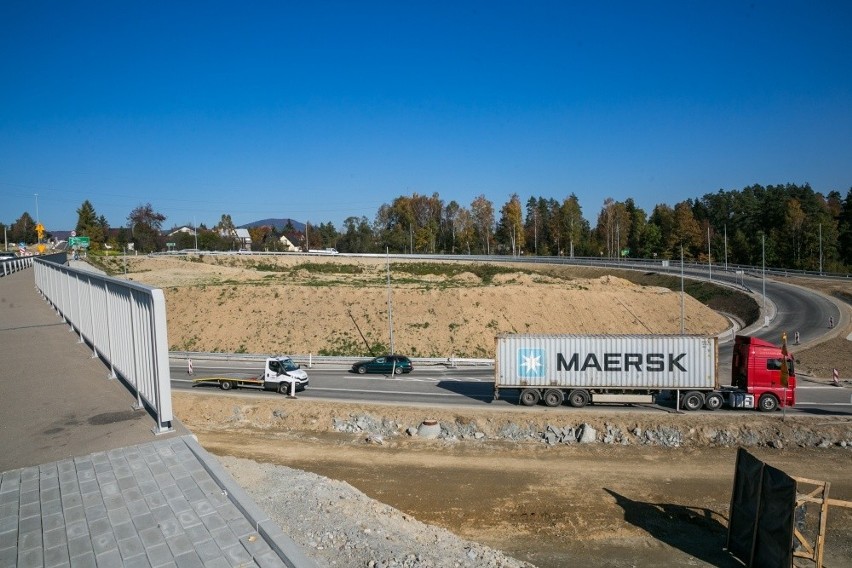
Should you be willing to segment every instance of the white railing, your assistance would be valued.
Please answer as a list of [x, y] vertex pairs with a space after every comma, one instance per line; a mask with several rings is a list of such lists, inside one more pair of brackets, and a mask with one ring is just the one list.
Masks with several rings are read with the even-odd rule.
[[0, 260], [0, 276], [6, 276], [32, 266], [34, 257], [20, 257], [18, 258], [12, 258]]
[[157, 420], [156, 434], [172, 431], [173, 413], [172, 409], [165, 301], [162, 290], [37, 259], [34, 264], [36, 286], [44, 297], [80, 337], [80, 341], [93, 347], [93, 357], [100, 356], [109, 366], [111, 378], [120, 377], [136, 395], [139, 410], [145, 405]]

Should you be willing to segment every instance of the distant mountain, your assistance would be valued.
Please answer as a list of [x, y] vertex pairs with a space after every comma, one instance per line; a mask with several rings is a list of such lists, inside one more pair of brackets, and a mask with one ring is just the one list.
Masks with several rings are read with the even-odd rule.
[[238, 228], [253, 228], [261, 226], [270, 226], [275, 227], [276, 230], [280, 232], [286, 227], [289, 222], [296, 231], [300, 232], [304, 232], [305, 228], [305, 224], [292, 219], [286, 218], [282, 219], [278, 218], [269, 218], [267, 219], [252, 222], [235, 227]]

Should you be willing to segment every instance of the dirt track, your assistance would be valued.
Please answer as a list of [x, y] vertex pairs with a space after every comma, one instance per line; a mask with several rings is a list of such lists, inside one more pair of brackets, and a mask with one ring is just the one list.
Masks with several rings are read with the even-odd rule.
[[[736, 449], [715, 447], [671, 448], [595, 444], [551, 447], [543, 444], [463, 440], [453, 442], [412, 438], [404, 434], [384, 440], [382, 444], [368, 443], [364, 435], [331, 432], [333, 419], [367, 411], [402, 425], [416, 424], [428, 413], [442, 420], [475, 420], [489, 433], [507, 420], [548, 422], [548, 418], [521, 411], [484, 412], [444, 411], [415, 407], [344, 405], [299, 399], [293, 402], [270, 395], [239, 399], [210, 395], [181, 395], [176, 398], [176, 412], [211, 453], [289, 466], [347, 482], [365, 494], [415, 517], [544, 568], [567, 566], [738, 566], [723, 550]], [[832, 496], [852, 500], [852, 482], [848, 474], [852, 453], [837, 447], [822, 450], [750, 448], [753, 454], [790, 474], [832, 481]], [[617, 420], [647, 428], [654, 424], [682, 424], [686, 419], [697, 428], [773, 428], [781, 416], [735, 417], [722, 413], [678, 416], [638, 412]], [[852, 509], [832, 509], [825, 566], [847, 566], [852, 554]], [[824, 427], [852, 438], [852, 427], [847, 419], [824, 421]], [[573, 420], [606, 421], [605, 410]], [[819, 427], [825, 419], [808, 418], [804, 423]]]

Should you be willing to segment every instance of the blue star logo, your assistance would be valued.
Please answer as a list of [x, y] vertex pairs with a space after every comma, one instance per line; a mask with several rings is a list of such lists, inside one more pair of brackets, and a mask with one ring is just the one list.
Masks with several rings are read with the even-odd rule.
[[540, 378], [545, 376], [546, 370], [546, 355], [544, 349], [519, 349], [517, 355], [517, 372], [519, 377], [524, 378]]

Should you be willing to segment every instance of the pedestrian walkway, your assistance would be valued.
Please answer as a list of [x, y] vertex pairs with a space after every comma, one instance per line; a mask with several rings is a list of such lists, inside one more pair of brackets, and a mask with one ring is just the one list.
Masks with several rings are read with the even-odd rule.
[[175, 419], [173, 432], [155, 436], [156, 421], [146, 411], [136, 409], [136, 399], [119, 380], [109, 378], [108, 369], [46, 303], [34, 288], [33, 271], [28, 269], [0, 279], [0, 530], [0, 566], [43, 567], [62, 566], [186, 566], [211, 567], [244, 566], [313, 566], [295, 544], [261, 511], [214, 458], [201, 448], [187, 429]]

